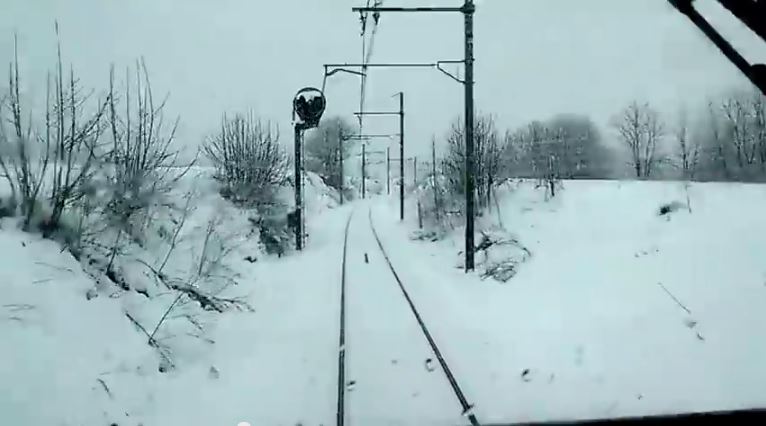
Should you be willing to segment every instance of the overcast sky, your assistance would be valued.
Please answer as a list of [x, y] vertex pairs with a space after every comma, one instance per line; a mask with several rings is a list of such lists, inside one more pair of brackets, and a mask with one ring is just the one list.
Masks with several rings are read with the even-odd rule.
[[[303, 86], [321, 86], [324, 62], [358, 62], [361, 58], [360, 23], [350, 6], [363, 4], [365, 0], [0, 0], [0, 61], [11, 60], [13, 31], [19, 34], [26, 93], [35, 98], [44, 90], [44, 71], [52, 66], [55, 52], [54, 19], [60, 22], [65, 62], [71, 62], [87, 87], [106, 88], [110, 62], [121, 69], [142, 55], [146, 60], [156, 94], [171, 93], [168, 112], [182, 117], [179, 139], [193, 146], [216, 127], [221, 113], [251, 109], [279, 124], [284, 141], [290, 141], [291, 98]], [[476, 16], [476, 109], [495, 114], [504, 129], [562, 112], [587, 113], [602, 125], [631, 99], [645, 100], [672, 114], [683, 103], [696, 104], [731, 87], [743, 87], [746, 81], [688, 20], [670, 8], [665, 0], [480, 0]], [[402, 89], [406, 94], [406, 137], [412, 153], [424, 155], [433, 135], [442, 136], [450, 121], [462, 113], [463, 87], [435, 70], [377, 70], [370, 73], [366, 109], [396, 109], [397, 101], [389, 96]], [[372, 58], [375, 63], [463, 59], [462, 14], [390, 14], [382, 16]], [[766, 60], [766, 46], [712, 0], [698, 0], [699, 8], [752, 59]], [[350, 116], [359, 107], [359, 77], [339, 74], [327, 81], [328, 113]], [[397, 131], [394, 118], [368, 118], [365, 131], [379, 133]], [[386, 0], [384, 5], [459, 5], [461, 0]]]

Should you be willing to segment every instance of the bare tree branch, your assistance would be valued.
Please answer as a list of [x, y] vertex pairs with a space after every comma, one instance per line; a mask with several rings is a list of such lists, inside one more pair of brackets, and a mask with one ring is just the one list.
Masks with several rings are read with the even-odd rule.
[[636, 100], [627, 106], [620, 115], [613, 120], [612, 124], [616, 129], [621, 140], [628, 148], [631, 159], [631, 163], [637, 178], [649, 178], [652, 174], [656, 165], [659, 161], [657, 148], [665, 136], [665, 126], [658, 113], [648, 103], [640, 104]]

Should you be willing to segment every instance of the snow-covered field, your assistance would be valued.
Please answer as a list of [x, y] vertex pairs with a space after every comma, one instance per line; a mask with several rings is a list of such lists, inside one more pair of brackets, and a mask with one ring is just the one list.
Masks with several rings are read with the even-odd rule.
[[[462, 249], [462, 233], [456, 232], [449, 241], [438, 243], [406, 242], [407, 231], [395, 224], [395, 200], [374, 213], [395, 262], [449, 361], [482, 421], [532, 421], [766, 407], [766, 342], [763, 338], [766, 322], [766, 223], [762, 220], [766, 205], [766, 185], [693, 183], [688, 191], [692, 214], [686, 208], [686, 193], [682, 183], [565, 181], [565, 190], [550, 202], [526, 183], [501, 190], [501, 221], [533, 254], [519, 269], [518, 274], [505, 284], [481, 280], [452, 267], [458, 251]], [[659, 217], [660, 205], [678, 201], [682, 209]], [[485, 221], [496, 224], [497, 212], [493, 211]], [[666, 290], [681, 302], [688, 312], [672, 299]]]
[[[308, 245], [304, 252], [279, 258], [262, 255], [256, 238], [246, 234], [247, 217], [219, 198], [204, 173], [192, 175], [182, 184], [201, 193], [185, 241], [195, 241], [212, 216], [220, 218], [221, 234], [239, 242], [227, 261], [239, 284], [226, 290], [226, 297], [243, 297], [255, 310], [203, 315], [205, 334], [188, 336], [194, 329], [177, 317], [158, 333], [172, 349], [177, 368], [165, 373], [157, 372], [157, 353], [124, 313], [152, 327], [175, 297], [158, 291], [150, 300], [135, 292], [103, 294], [88, 301], [85, 294], [94, 284], [74, 259], [52, 242], [16, 230], [8, 218], [2, 222], [0, 242], [0, 423], [19, 425], [234, 425], [246, 421], [253, 425], [331, 425], [336, 421], [339, 303], [343, 232], [350, 214], [346, 292], [346, 420], [353, 425], [413, 424], [418, 425], [468, 424], [377, 247], [368, 222], [368, 211], [393, 263], [477, 415], [482, 423], [600, 417], [766, 406], [766, 340], [766, 221], [766, 186], [733, 184], [691, 184], [688, 212], [683, 184], [652, 182], [564, 182], [564, 190], [550, 201], [528, 184], [513, 184], [500, 189], [500, 221], [533, 254], [505, 284], [464, 273], [454, 266], [462, 245], [460, 228], [442, 242], [411, 241], [409, 235], [417, 223], [411, 208], [405, 224], [399, 224], [396, 197], [379, 197], [337, 207], [333, 196], [314, 176], [307, 179]], [[679, 200], [681, 209], [659, 216], [659, 206]], [[498, 213], [494, 208], [481, 225], [498, 224]], [[195, 253], [180, 248], [177, 263]], [[255, 254], [258, 260], [252, 263], [243, 258]]]

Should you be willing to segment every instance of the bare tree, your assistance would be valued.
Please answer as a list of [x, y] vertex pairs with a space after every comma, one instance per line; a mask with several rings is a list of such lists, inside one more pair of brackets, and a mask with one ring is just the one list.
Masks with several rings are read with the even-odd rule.
[[[130, 69], [126, 70], [125, 89], [124, 98], [120, 99], [115, 90], [114, 77], [114, 68], [110, 72], [110, 80], [108, 112], [112, 143], [111, 151], [107, 154], [110, 197], [106, 207], [111, 219], [116, 220], [120, 226], [130, 228], [132, 219], [139, 213], [148, 213], [151, 205], [165, 196], [193, 165], [196, 159], [184, 165], [179, 164], [180, 151], [172, 148], [179, 119], [174, 120], [169, 124], [165, 121], [164, 110], [168, 97], [166, 96], [159, 104], [155, 102], [147, 68], [142, 58], [137, 62], [134, 77], [131, 78]], [[144, 220], [139, 226], [145, 226]]]
[[[0, 107], [0, 132], [0, 143], [3, 147], [2, 152], [6, 155], [0, 156], [0, 167], [4, 176], [8, 182], [11, 190], [11, 197], [10, 204], [12, 209], [18, 209], [23, 218], [23, 228], [28, 231], [33, 216], [39, 207], [39, 198], [50, 158], [49, 144], [42, 146], [42, 151], [34, 149], [34, 142], [45, 144], [46, 139], [34, 133], [30, 115], [25, 121], [20, 92], [20, 76], [18, 56], [18, 39], [14, 35], [14, 58], [9, 67], [9, 83], [8, 94], [3, 101], [9, 110], [7, 118]], [[5, 126], [6, 122], [10, 123], [12, 128], [9, 132]]]
[[553, 173], [560, 174], [560, 168], [562, 152], [563, 132], [553, 132], [544, 122], [535, 120], [513, 132], [506, 132], [503, 150], [503, 155], [510, 171], [509, 176], [542, 179]]
[[554, 130], [541, 121], [534, 121], [517, 131], [513, 140], [508, 142], [516, 145], [516, 149], [519, 154], [517, 168], [519, 173], [515, 176], [536, 179], [536, 186], [546, 188], [546, 193], [554, 197], [556, 189], [560, 185], [560, 181], [563, 176], [568, 147], [564, 146], [568, 143], [564, 130], [560, 128]]
[[704, 179], [715, 179], [749, 181], [760, 181], [766, 178], [766, 98], [760, 93], [737, 92], [718, 102], [709, 101], [706, 121], [711, 124], [701, 136], [704, 147], [701, 155], [699, 176]]
[[492, 188], [497, 182], [500, 174], [501, 164], [501, 148], [498, 131], [495, 126], [494, 118], [490, 115], [479, 119], [477, 129], [475, 132], [477, 139], [478, 151], [480, 155], [480, 166], [477, 184], [479, 188], [480, 206], [489, 207], [491, 203]]
[[279, 142], [279, 133], [277, 128], [256, 118], [251, 112], [247, 115], [238, 114], [231, 118], [223, 117], [220, 132], [209, 138], [202, 150], [215, 166], [217, 179], [224, 185], [223, 195], [238, 203], [254, 206], [272, 204], [275, 189], [286, 181], [288, 166], [288, 157]]
[[503, 165], [503, 178], [520, 177], [524, 176], [524, 151], [522, 145], [523, 136], [520, 130], [511, 131], [506, 129], [501, 145], [500, 154]]
[[548, 165], [547, 162], [548, 152], [550, 148], [549, 130], [542, 121], [533, 121], [527, 125], [526, 132], [523, 132], [521, 141], [522, 149], [525, 153], [526, 161], [530, 166], [532, 177], [539, 178], [543, 176]]
[[745, 93], [735, 95], [725, 100], [721, 105], [721, 111], [723, 115], [726, 131], [725, 135], [730, 144], [730, 153], [734, 158], [733, 165], [737, 167], [737, 175], [739, 179], [748, 180], [758, 180], [766, 176], [766, 118], [766, 102], [764, 96], [760, 93]]
[[546, 129], [545, 133], [542, 158], [537, 161], [540, 165], [537, 187], [545, 187], [546, 191], [546, 197], [555, 197], [557, 188], [561, 187], [561, 180], [566, 169], [566, 165], [571, 159], [568, 146], [569, 142], [563, 128], [559, 128], [555, 130]]
[[305, 142], [306, 162], [306, 170], [313, 171], [323, 178], [327, 185], [336, 189], [341, 189], [342, 185], [340, 181], [341, 175], [340, 170], [341, 156], [345, 161], [350, 155], [355, 143], [347, 138], [353, 134], [353, 126], [340, 117], [331, 117], [322, 121], [318, 128], [308, 131]]
[[755, 93], [752, 101], [753, 113], [753, 123], [754, 129], [753, 133], [759, 154], [759, 159], [762, 173], [766, 174], [766, 97], [761, 94]]
[[560, 160], [561, 176], [568, 179], [585, 178], [603, 178], [608, 176], [612, 154], [608, 148], [602, 143], [600, 133], [594, 122], [587, 116], [575, 114], [558, 114], [546, 122], [546, 127], [553, 132], [558, 142], [552, 149]]
[[[96, 106], [95, 111], [86, 113], [86, 104], [93, 93], [83, 93], [71, 67], [66, 81], [62, 65], [61, 44], [57, 42], [57, 58], [52, 88], [50, 74], [47, 80], [45, 117], [42, 131], [34, 131], [31, 117], [25, 121], [19, 89], [20, 81], [17, 41], [14, 40], [15, 57], [10, 67], [9, 82], [9, 92], [0, 106], [0, 170], [10, 185], [12, 206], [19, 208], [23, 219], [23, 228], [29, 230], [33, 218], [37, 217], [39, 227], [47, 237], [58, 231], [62, 214], [83, 196], [81, 189], [92, 176], [92, 167], [96, 159], [96, 149], [103, 133], [103, 118], [109, 98]], [[50, 210], [41, 215], [41, 201], [46, 184], [50, 186]], [[7, 104], [11, 117], [5, 117], [2, 104]], [[5, 129], [6, 120], [13, 126], [11, 132]]]
[[736, 164], [740, 170], [745, 169], [746, 165], [752, 164], [755, 158], [756, 150], [755, 152], [756, 145], [752, 143], [750, 120], [751, 120], [751, 113], [746, 102], [737, 97], [728, 99], [722, 103], [721, 108], [725, 118], [729, 135], [733, 150]]
[[169, 127], [163, 118], [167, 96], [159, 104], [155, 103], [147, 68], [143, 60], [138, 60], [133, 79], [130, 70], [126, 70], [124, 97], [120, 98], [115, 90], [114, 69], [110, 69], [110, 84], [107, 110], [108, 126], [112, 140], [108, 151], [105, 155], [97, 178], [84, 190], [99, 200], [99, 219], [106, 224], [102, 238], [111, 238], [112, 243], [105, 248], [108, 261], [104, 268], [108, 277], [118, 285], [126, 285], [115, 266], [115, 262], [125, 249], [125, 236], [142, 246], [146, 236], [145, 232], [157, 211], [156, 207], [164, 203], [177, 182], [193, 167], [194, 161], [182, 166], [178, 164], [179, 151], [172, 148], [178, 122], [176, 118]]
[[634, 101], [625, 108], [621, 114], [613, 119], [613, 125], [616, 129], [621, 139], [628, 147], [631, 158], [631, 163], [637, 178], [648, 178], [652, 175], [655, 166], [658, 162], [658, 145], [665, 135], [665, 126], [660, 117], [658, 112], [651, 107], [648, 103], [640, 104]]
[[693, 180], [700, 160], [701, 145], [695, 140], [690, 140], [690, 136], [688, 128], [688, 119], [686, 110], [682, 110], [679, 116], [679, 121], [675, 131], [675, 136], [677, 144], [676, 157], [676, 163], [682, 174], [682, 177], [686, 180]]
[[[44, 232], [52, 232], [57, 228], [64, 210], [81, 199], [84, 193], [81, 189], [89, 183], [92, 178], [94, 164], [98, 161], [97, 152], [105, 127], [103, 120], [107, 106], [111, 100], [111, 96], [107, 96], [106, 100], [98, 104], [96, 111], [85, 117], [81, 107], [93, 93], [83, 94], [70, 67], [69, 82], [64, 82], [64, 73], [62, 69], [61, 49], [60, 42], [57, 47], [57, 67], [55, 78], [53, 100], [48, 92], [45, 133], [46, 146], [52, 148], [54, 158], [51, 162], [52, 170], [52, 185], [50, 198], [52, 210], [48, 225]], [[56, 31], [58, 35], [58, 25]]]
[[[514, 177], [521, 177], [542, 179], [549, 174], [552, 167], [558, 168], [559, 160], [555, 158], [553, 164], [550, 157], [560, 157], [556, 145], [555, 134], [542, 121], [533, 121], [513, 132], [506, 132], [503, 150], [503, 155], [511, 170]], [[557, 136], [563, 136], [560, 132]]]
[[[499, 136], [493, 117], [489, 115], [479, 115], [474, 125], [474, 150], [475, 154], [474, 175], [474, 181], [479, 207], [489, 206], [491, 193], [491, 187], [497, 182], [501, 172], [501, 155], [502, 147], [499, 140]], [[449, 187], [454, 194], [465, 194], [465, 154], [464, 129], [461, 121], [456, 120], [452, 125], [447, 137], [447, 152], [442, 161], [442, 171], [449, 183]]]
[[733, 173], [732, 168], [728, 160], [729, 154], [729, 147], [722, 133], [723, 119], [713, 102], [709, 100], [706, 110], [706, 114], [705, 121], [708, 125], [701, 128], [700, 133], [698, 137], [701, 142], [700, 157], [695, 175], [699, 178], [707, 180], [731, 180]]

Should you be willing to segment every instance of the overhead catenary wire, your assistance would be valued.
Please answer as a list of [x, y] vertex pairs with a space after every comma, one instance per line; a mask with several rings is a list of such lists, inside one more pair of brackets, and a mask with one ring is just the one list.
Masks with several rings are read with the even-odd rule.
[[[361, 49], [362, 58], [359, 111], [363, 113], [365, 110], [365, 104], [367, 80], [367, 68], [366, 64], [370, 61], [373, 50], [375, 37], [379, 22], [379, 12], [373, 12], [373, 27], [369, 37], [369, 49], [367, 38], [367, 25], [369, 12], [364, 12], [360, 14], [361, 26], [362, 26], [361, 33], [362, 44]], [[363, 119], [363, 114], [358, 115], [359, 134], [363, 133], [364, 126]], [[382, 6], [382, 0], [374, 0], [373, 8]], [[370, 7], [371, 0], [366, 0], [367, 7]], [[364, 140], [361, 144], [365, 144]]]
[[[362, 40], [362, 61], [360, 93], [360, 111], [364, 113], [364, 108], [366, 96], [367, 78], [367, 68], [366, 64], [370, 62], [374, 48], [375, 36], [377, 33], [379, 21], [379, 12], [373, 12], [373, 18], [372, 29], [369, 36], [369, 41], [367, 35], [367, 25], [369, 12], [363, 12], [360, 17], [362, 26], [361, 36]], [[363, 128], [363, 116], [358, 116], [360, 133]], [[373, 8], [382, 6], [382, 0], [374, 0]], [[367, 5], [369, 8], [371, 0], [367, 0]]]
[[[367, 72], [366, 63], [366, 28], [368, 15], [368, 11], [360, 14], [361, 26], [361, 57], [362, 63], [360, 85], [360, 111], [364, 111], [364, 95], [366, 83], [366, 70]], [[362, 133], [363, 124], [362, 117], [358, 117], [359, 123], [359, 133]], [[369, 8], [370, 0], [367, 0], [367, 5]]]

